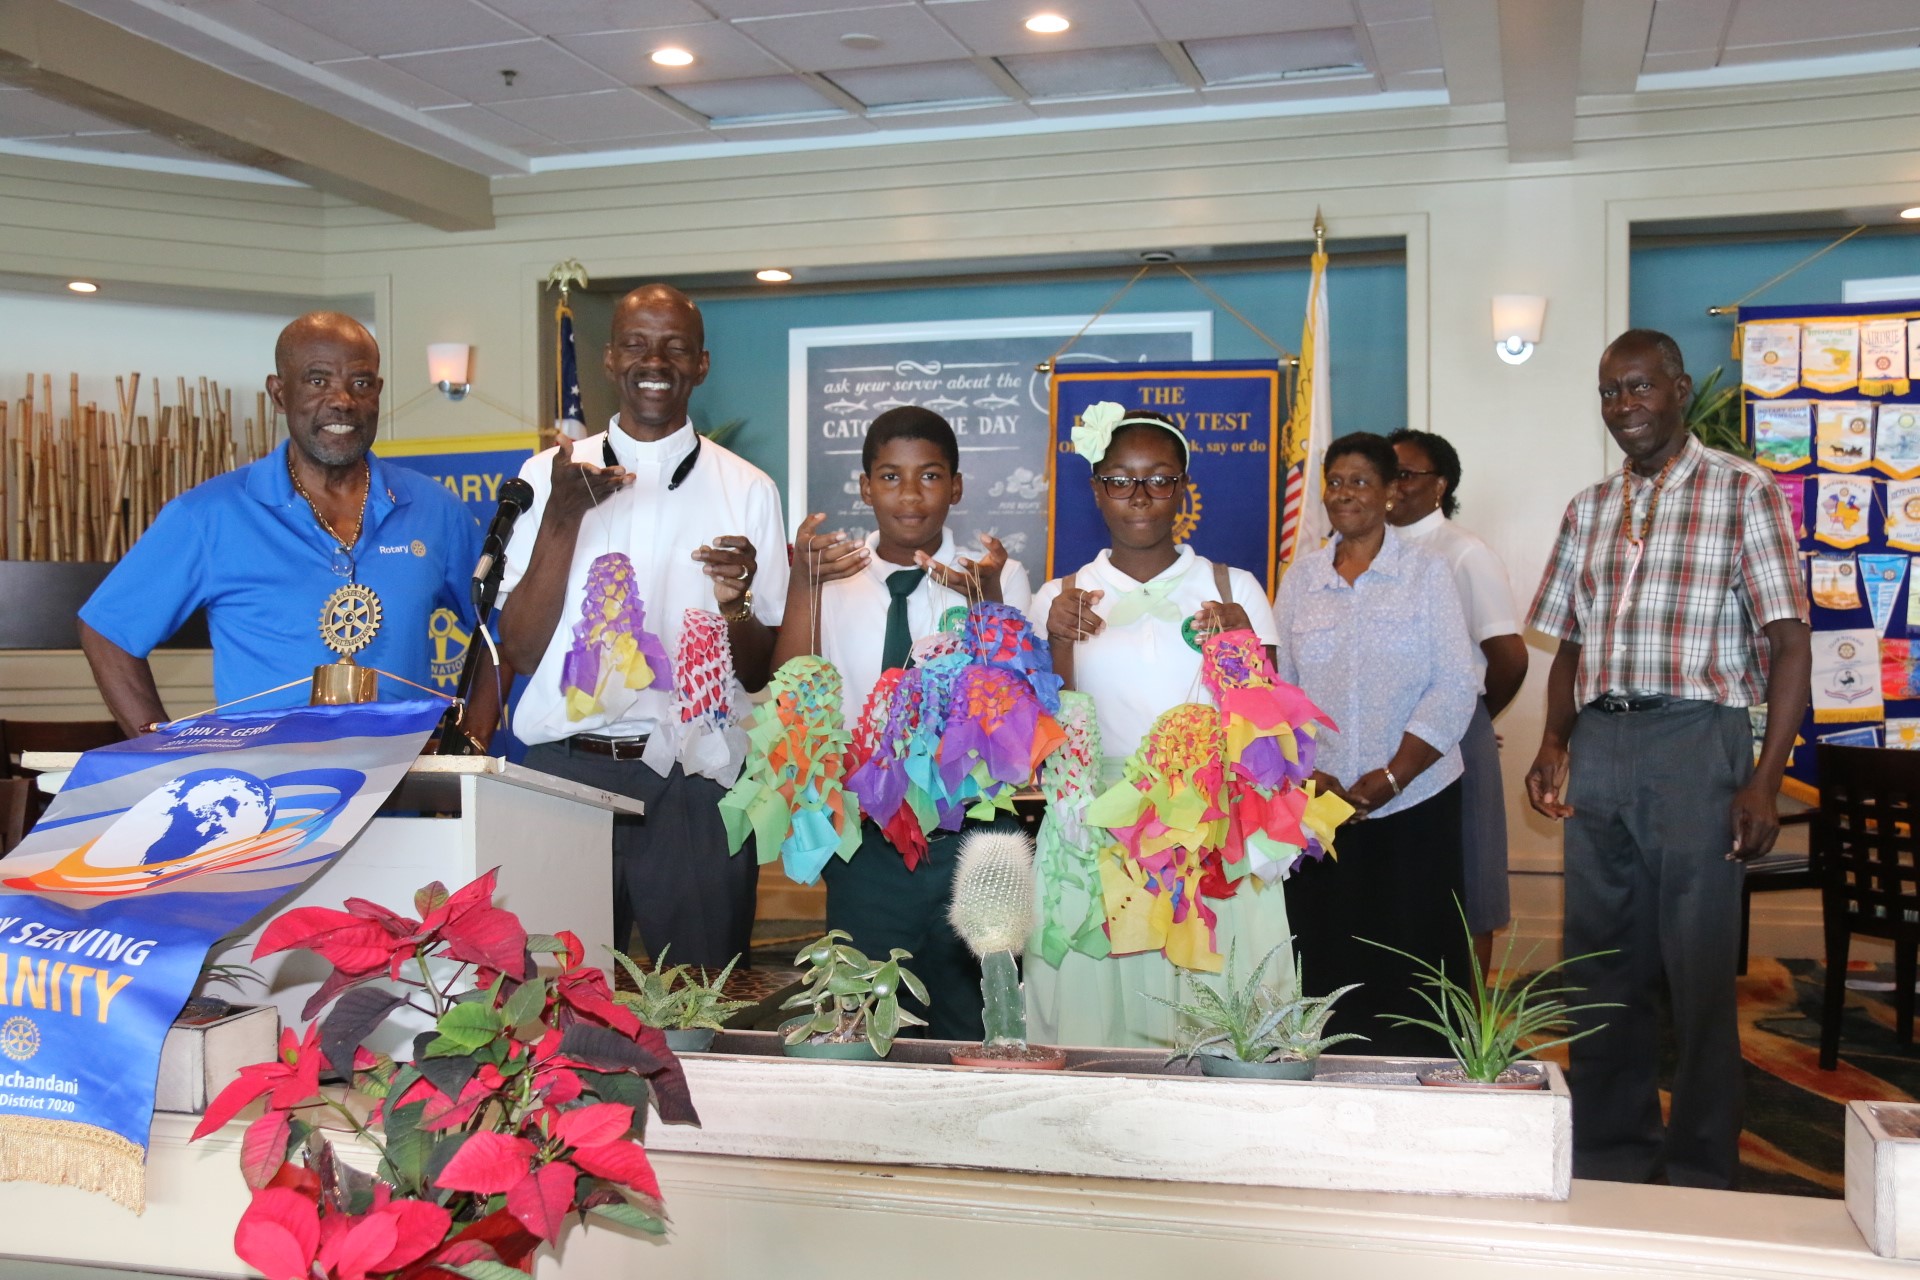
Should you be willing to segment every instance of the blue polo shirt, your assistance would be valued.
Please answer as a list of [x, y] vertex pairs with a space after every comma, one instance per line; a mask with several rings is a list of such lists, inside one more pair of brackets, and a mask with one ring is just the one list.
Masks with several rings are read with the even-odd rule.
[[[211, 638], [216, 702], [224, 703], [292, 681], [302, 683], [247, 705], [261, 707], [305, 704], [312, 667], [336, 659], [320, 640], [318, 625], [323, 603], [349, 577], [332, 569], [337, 546], [291, 483], [285, 443], [259, 462], [211, 479], [170, 502], [80, 610], [81, 619], [120, 648], [140, 658], [175, 633], [197, 608], [206, 607]], [[471, 634], [473, 616], [468, 585], [484, 534], [470, 512], [436, 480], [369, 455], [371, 480], [363, 528], [354, 549], [355, 580], [376, 593], [383, 609], [377, 636], [355, 661], [452, 694], [452, 684], [435, 685], [432, 667], [439, 652], [429, 625], [436, 609], [453, 610], [460, 638]], [[383, 678], [378, 687], [382, 699], [418, 698], [420, 692]]]

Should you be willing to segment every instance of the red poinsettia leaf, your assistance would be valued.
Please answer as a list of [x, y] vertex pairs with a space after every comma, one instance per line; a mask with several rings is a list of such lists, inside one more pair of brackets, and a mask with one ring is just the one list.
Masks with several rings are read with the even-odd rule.
[[575, 1149], [569, 1156], [572, 1162], [586, 1172], [632, 1188], [657, 1199], [661, 1195], [657, 1180], [641, 1144], [634, 1142], [617, 1142], [609, 1144]]
[[418, 1200], [400, 1200], [381, 1205], [376, 1202], [378, 1211], [394, 1222], [396, 1233], [394, 1248], [370, 1268], [376, 1272], [386, 1272], [405, 1267], [421, 1258], [441, 1244], [451, 1227], [452, 1217], [448, 1210], [431, 1202]]
[[457, 1244], [478, 1242], [490, 1247], [499, 1260], [509, 1265], [520, 1266], [542, 1243], [509, 1213], [501, 1208], [462, 1229], [447, 1248], [433, 1255], [436, 1262]]
[[473, 881], [453, 893], [437, 908], [424, 916], [422, 922], [423, 931], [432, 931], [444, 927], [446, 923], [477, 907], [491, 905], [497, 881], [498, 867], [483, 873]]
[[343, 903], [344, 909], [350, 914], [379, 924], [393, 937], [414, 937], [419, 931], [419, 921], [404, 916], [380, 904], [362, 898], [348, 898]]
[[[272, 1068], [274, 1075], [268, 1104], [275, 1108], [289, 1108], [302, 1105], [318, 1095], [320, 1072], [327, 1064], [318, 1042], [319, 1027], [312, 1024], [292, 1055], [291, 1064]], [[283, 1057], [288, 1056], [283, 1047]]]
[[416, 891], [413, 899], [416, 912], [423, 920], [448, 902], [449, 892], [440, 881], [434, 881]]
[[369, 1215], [350, 1222], [349, 1229], [332, 1235], [322, 1243], [317, 1259], [335, 1280], [365, 1280], [370, 1270], [392, 1250], [397, 1238], [397, 1224], [386, 1215]]
[[449, 956], [457, 960], [488, 966], [516, 979], [526, 979], [526, 930], [512, 912], [490, 906], [483, 906], [450, 919], [440, 932]]
[[624, 1139], [633, 1126], [633, 1108], [619, 1103], [603, 1102], [565, 1111], [554, 1125], [553, 1134], [561, 1142], [574, 1147], [595, 1147]]
[[562, 930], [553, 935], [565, 948], [563, 969], [570, 970], [576, 968], [583, 962], [586, 952], [584, 944], [577, 934], [569, 930]]
[[314, 1020], [327, 1005], [343, 992], [359, 985], [377, 976], [378, 970], [362, 973], [349, 973], [335, 967], [306, 1002], [302, 1009], [301, 1017], [308, 1021]]
[[269, 1189], [289, 1189], [303, 1195], [317, 1203], [321, 1189], [319, 1177], [304, 1165], [292, 1162], [285, 1162], [267, 1185]]
[[227, 1085], [209, 1105], [191, 1136], [194, 1141], [222, 1127], [243, 1109], [271, 1087], [275, 1082], [277, 1064], [254, 1064], [243, 1068], [239, 1076]]
[[562, 1161], [540, 1166], [507, 1192], [506, 1209], [533, 1234], [546, 1242], [557, 1241], [570, 1211], [577, 1174], [573, 1167]]
[[260, 1190], [268, 1186], [286, 1159], [291, 1126], [291, 1115], [287, 1111], [269, 1110], [250, 1124], [243, 1137], [241, 1152], [241, 1168], [245, 1182], [251, 1189]]
[[393, 938], [382, 926], [347, 913], [319, 907], [304, 907], [285, 912], [268, 925], [253, 953], [255, 959], [289, 949], [300, 948], [314, 951], [340, 969], [352, 973], [370, 973], [384, 966], [393, 949]]
[[314, 1202], [292, 1190], [271, 1188], [255, 1192], [248, 1208], [242, 1214], [235, 1230], [234, 1249], [237, 1256], [269, 1280], [308, 1280], [319, 1242], [318, 1210]]
[[505, 1192], [526, 1176], [535, 1150], [534, 1144], [528, 1140], [492, 1132], [483, 1131], [472, 1134], [441, 1171], [434, 1183], [440, 1188], [489, 1195]]

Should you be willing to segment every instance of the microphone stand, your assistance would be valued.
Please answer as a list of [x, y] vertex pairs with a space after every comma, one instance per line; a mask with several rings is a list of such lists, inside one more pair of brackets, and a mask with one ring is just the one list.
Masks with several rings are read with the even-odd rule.
[[466, 756], [484, 754], [484, 748], [465, 732], [459, 723], [478, 672], [479, 659], [485, 640], [484, 636], [503, 577], [505, 565], [504, 548], [496, 549], [493, 560], [485, 579], [473, 582], [472, 593], [476, 616], [474, 633], [469, 641], [456, 689], [455, 700], [449, 707], [442, 720], [435, 754], [445, 756]]

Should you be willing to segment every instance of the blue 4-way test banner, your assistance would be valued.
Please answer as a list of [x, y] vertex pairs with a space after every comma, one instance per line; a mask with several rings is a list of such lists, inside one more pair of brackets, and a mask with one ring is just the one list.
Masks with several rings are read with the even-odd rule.
[[1074, 452], [1070, 432], [1082, 412], [1093, 403], [1112, 400], [1129, 410], [1154, 411], [1177, 422], [1190, 445], [1189, 485], [1175, 524], [1174, 537], [1208, 559], [1247, 570], [1264, 583], [1270, 596], [1276, 585], [1280, 507], [1282, 407], [1281, 370], [1269, 360], [1108, 365], [1057, 373], [1051, 382], [1053, 440], [1048, 477], [1051, 498], [1047, 574], [1050, 579], [1078, 570], [1109, 545], [1108, 532], [1092, 498], [1089, 464]]
[[439, 700], [278, 709], [176, 722], [161, 731], [85, 754], [33, 831], [0, 864], [0, 1175], [98, 1191], [137, 1213], [144, 1203], [144, 1163], [162, 1041], [194, 986], [211, 945], [237, 932], [325, 868], [351, 842], [406, 772], [445, 708]]

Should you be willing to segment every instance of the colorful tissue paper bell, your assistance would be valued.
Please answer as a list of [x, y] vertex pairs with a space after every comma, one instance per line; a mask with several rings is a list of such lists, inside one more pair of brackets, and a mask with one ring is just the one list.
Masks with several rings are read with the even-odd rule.
[[860, 824], [854, 796], [841, 785], [851, 737], [843, 726], [841, 712], [842, 680], [836, 668], [817, 656], [805, 655], [784, 663], [769, 682], [769, 699], [749, 732], [749, 747], [739, 780], [718, 804], [733, 852], [737, 853], [750, 833], [756, 837], [758, 860], [764, 864], [780, 857], [786, 874], [797, 883], [812, 884], [832, 856], [850, 859], [860, 844]]

